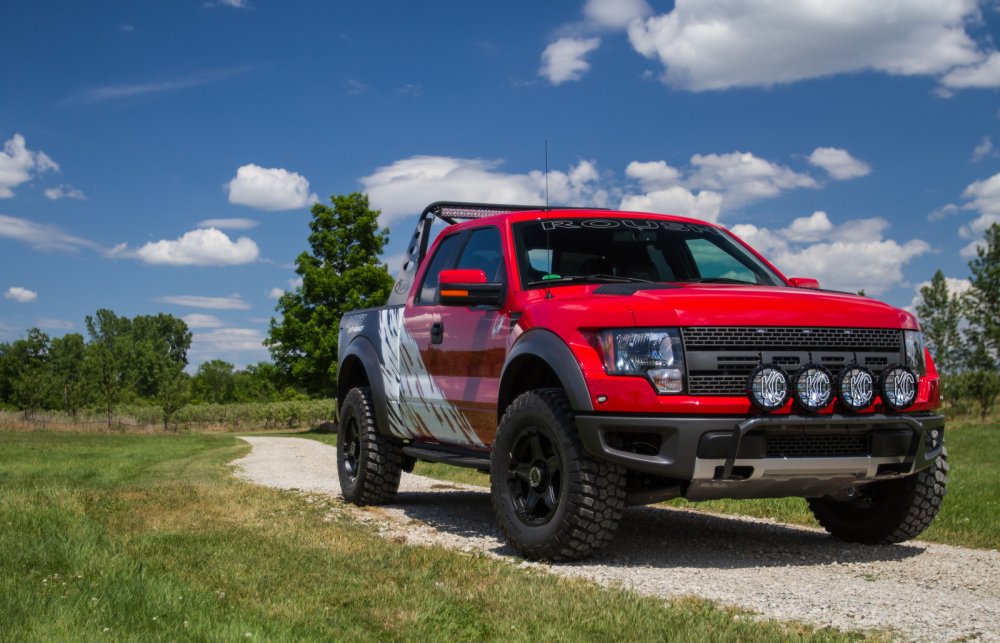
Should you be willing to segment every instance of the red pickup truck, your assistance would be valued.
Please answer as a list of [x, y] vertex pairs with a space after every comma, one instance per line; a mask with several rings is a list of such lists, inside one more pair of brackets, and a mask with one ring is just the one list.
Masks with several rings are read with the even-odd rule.
[[[592, 554], [612, 540], [626, 506], [682, 497], [692, 500], [804, 496], [821, 525], [837, 538], [862, 543], [895, 543], [921, 534], [940, 509], [947, 479], [938, 376], [913, 315], [865, 296], [821, 290], [814, 279], [789, 278], [723, 227], [687, 218], [633, 212], [437, 202], [423, 210], [388, 305], [345, 314], [339, 326], [339, 399], [338, 472], [345, 499], [362, 505], [392, 501], [402, 473], [422, 459], [489, 471], [493, 504], [502, 531], [519, 554], [531, 559], [572, 560]], [[431, 233], [444, 227], [429, 248]]]

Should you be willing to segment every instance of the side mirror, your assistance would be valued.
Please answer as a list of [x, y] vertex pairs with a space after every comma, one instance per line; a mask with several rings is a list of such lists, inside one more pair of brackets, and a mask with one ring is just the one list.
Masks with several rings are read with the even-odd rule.
[[821, 288], [818, 280], [813, 278], [795, 277], [790, 277], [789, 281], [793, 287], [818, 290]]
[[456, 270], [442, 270], [439, 276], [440, 298], [440, 304], [447, 306], [463, 306], [468, 307], [484, 305], [489, 306], [498, 306], [502, 303], [504, 295], [504, 286], [500, 283], [488, 283], [484, 271], [476, 269], [460, 269]]

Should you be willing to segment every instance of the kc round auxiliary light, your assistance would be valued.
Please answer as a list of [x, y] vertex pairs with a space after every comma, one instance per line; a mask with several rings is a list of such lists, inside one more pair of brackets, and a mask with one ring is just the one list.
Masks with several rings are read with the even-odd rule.
[[903, 366], [895, 365], [888, 368], [884, 371], [880, 379], [879, 386], [883, 402], [892, 410], [897, 411], [907, 408], [915, 402], [917, 391], [917, 377], [913, 370]]
[[871, 371], [864, 367], [857, 365], [848, 365], [841, 373], [837, 380], [836, 389], [841, 400], [846, 407], [853, 411], [859, 411], [870, 406], [873, 401], [875, 393], [875, 379]]
[[765, 412], [772, 412], [784, 406], [787, 401], [789, 393], [788, 378], [784, 371], [778, 367], [770, 364], [762, 364], [753, 370], [747, 381], [747, 393], [754, 406]]
[[824, 367], [813, 364], [806, 364], [796, 373], [793, 384], [794, 398], [803, 409], [810, 412], [816, 412], [828, 406], [833, 398], [833, 379], [829, 371]]

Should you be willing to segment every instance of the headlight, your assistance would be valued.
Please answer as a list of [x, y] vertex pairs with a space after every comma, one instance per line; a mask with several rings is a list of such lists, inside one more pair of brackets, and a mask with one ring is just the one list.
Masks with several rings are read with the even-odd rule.
[[918, 376], [922, 376], [926, 375], [926, 367], [924, 345], [922, 335], [919, 331], [904, 330], [904, 339], [906, 358], [906, 366], [912, 369]]
[[607, 330], [599, 333], [600, 345], [606, 373], [613, 375], [634, 375], [647, 377], [659, 393], [679, 393], [683, 391], [683, 379], [684, 367], [680, 336], [677, 329], [636, 330]]

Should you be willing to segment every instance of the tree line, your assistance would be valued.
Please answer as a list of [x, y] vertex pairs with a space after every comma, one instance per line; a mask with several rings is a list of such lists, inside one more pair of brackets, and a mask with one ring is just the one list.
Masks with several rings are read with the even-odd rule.
[[960, 408], [965, 403], [975, 403], [983, 420], [988, 416], [1000, 392], [1000, 300], [1000, 224], [994, 223], [985, 233], [984, 242], [977, 247], [976, 256], [969, 263], [969, 289], [963, 292], [952, 292], [942, 271], [937, 270], [930, 284], [920, 289], [922, 301], [915, 307], [925, 339], [941, 375], [942, 388], [946, 401]]
[[168, 314], [142, 315], [130, 319], [103, 308], [85, 319], [87, 338], [76, 332], [53, 338], [37, 328], [28, 329], [25, 337], [9, 343], [0, 343], [0, 406], [20, 410], [28, 420], [43, 410], [61, 410], [75, 419], [82, 409], [100, 409], [109, 426], [113, 424], [115, 411], [123, 404], [141, 404], [158, 408], [164, 427], [168, 428], [179, 410], [189, 403], [265, 402], [305, 397], [286, 384], [275, 366], [265, 361], [238, 371], [230, 362], [211, 360], [200, 365], [193, 376], [185, 372], [192, 336], [184, 320]]

